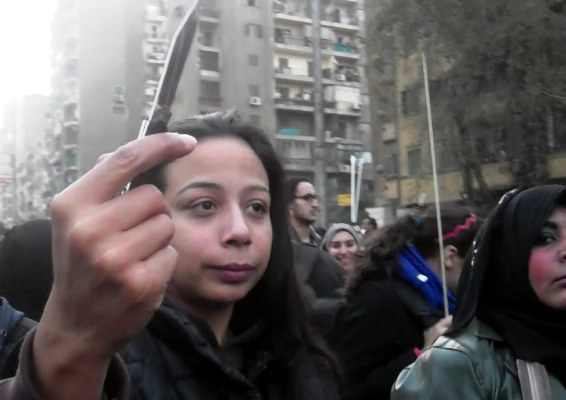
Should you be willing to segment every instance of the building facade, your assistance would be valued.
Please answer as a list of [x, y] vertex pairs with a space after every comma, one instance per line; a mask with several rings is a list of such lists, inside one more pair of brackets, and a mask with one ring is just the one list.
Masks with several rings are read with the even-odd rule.
[[[371, 137], [365, 74], [364, 13], [362, 0], [340, 0], [320, 1], [320, 19], [312, 21], [313, 0], [207, 0], [200, 2], [198, 32], [187, 61], [171, 111], [174, 119], [225, 109], [236, 109], [242, 118], [259, 126], [269, 133], [288, 173], [315, 180], [316, 174], [324, 176], [327, 217], [328, 222], [348, 220], [349, 208], [337, 204], [337, 196], [350, 191], [350, 155], [358, 155], [367, 150]], [[170, 40], [194, 0], [61, 0], [54, 22], [53, 135], [57, 150], [54, 157], [60, 160], [59, 182], [65, 186], [92, 167], [100, 154], [108, 152], [137, 135], [142, 119], [147, 117], [163, 70]], [[371, 202], [372, 179], [364, 179], [362, 204]], [[313, 45], [315, 33], [321, 42], [320, 61], [316, 66]], [[320, 101], [315, 104], [315, 87], [321, 87]], [[317, 159], [326, 161], [323, 172], [316, 164]], [[373, 168], [367, 168], [365, 177], [369, 178]], [[315, 118], [322, 122], [318, 124], [315, 132]]]

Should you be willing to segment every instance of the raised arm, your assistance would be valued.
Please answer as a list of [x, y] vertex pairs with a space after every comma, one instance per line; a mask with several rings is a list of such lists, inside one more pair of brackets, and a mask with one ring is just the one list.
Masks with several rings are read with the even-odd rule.
[[44, 313], [33, 338], [32, 356], [35, 384], [42, 399], [100, 399], [108, 368], [113, 355], [134, 335], [142, 329], [159, 306], [176, 263], [177, 253], [169, 244], [174, 232], [167, 205], [161, 193], [153, 186], [141, 186], [121, 196], [116, 196], [125, 184], [141, 173], [158, 164], [172, 160], [187, 154], [195, 147], [195, 141], [191, 137], [172, 134], [159, 134], [129, 143], [102, 160], [91, 170], [52, 201], [54, 285]]

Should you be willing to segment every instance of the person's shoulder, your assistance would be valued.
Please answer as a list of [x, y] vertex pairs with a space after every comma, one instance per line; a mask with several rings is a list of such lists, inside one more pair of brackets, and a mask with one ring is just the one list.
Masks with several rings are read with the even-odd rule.
[[356, 290], [349, 296], [350, 302], [363, 303], [373, 307], [382, 307], [384, 306], [389, 307], [389, 302], [401, 306], [400, 299], [394, 287], [386, 280], [380, 280], [378, 281], [368, 281], [362, 282]]
[[478, 321], [474, 320], [462, 331], [451, 337], [443, 336], [439, 337], [431, 347], [425, 349], [415, 362], [403, 370], [398, 377], [392, 392], [392, 400], [399, 399], [447, 399], [464, 392], [469, 399], [482, 398], [494, 388], [500, 386], [505, 379], [506, 363], [513, 360], [504, 343], [496, 332], [486, 325]]

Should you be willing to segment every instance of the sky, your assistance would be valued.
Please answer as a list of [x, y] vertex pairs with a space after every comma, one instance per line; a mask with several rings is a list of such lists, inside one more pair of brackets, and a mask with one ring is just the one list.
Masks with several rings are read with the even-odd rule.
[[48, 94], [50, 89], [51, 61], [50, 57], [51, 35], [51, 23], [57, 0], [0, 0], [2, 19], [0, 26], [0, 48], [2, 52], [0, 58], [0, 108], [12, 98], [24, 94]]

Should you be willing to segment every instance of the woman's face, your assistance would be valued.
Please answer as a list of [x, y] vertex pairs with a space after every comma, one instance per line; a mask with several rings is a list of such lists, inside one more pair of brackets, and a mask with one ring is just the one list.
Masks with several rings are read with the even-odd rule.
[[167, 188], [164, 194], [171, 208], [175, 229], [172, 245], [178, 252], [178, 264], [169, 287], [169, 295], [187, 305], [208, 304], [232, 304], [246, 296], [261, 278], [267, 267], [271, 255], [272, 228], [269, 210], [271, 202], [268, 176], [260, 160], [249, 146], [239, 139], [222, 137], [204, 140], [198, 144], [193, 152], [171, 163], [166, 169]]
[[353, 271], [355, 264], [355, 255], [358, 250], [358, 247], [354, 238], [348, 231], [338, 231], [329, 242], [327, 247], [329, 252], [339, 263], [345, 273]]
[[529, 279], [532, 287], [541, 302], [550, 307], [557, 309], [566, 309], [566, 208], [559, 207], [555, 209], [543, 227], [539, 235], [539, 239], [531, 251], [529, 262]]

